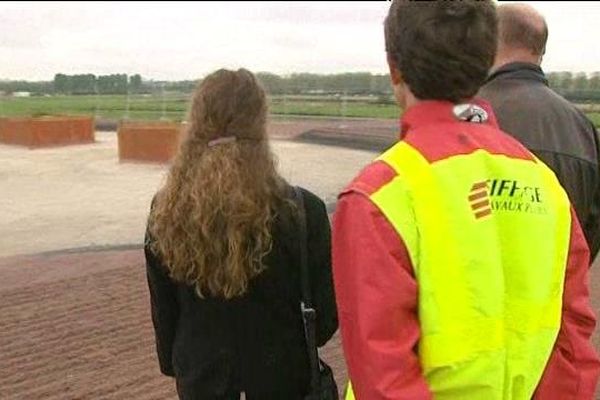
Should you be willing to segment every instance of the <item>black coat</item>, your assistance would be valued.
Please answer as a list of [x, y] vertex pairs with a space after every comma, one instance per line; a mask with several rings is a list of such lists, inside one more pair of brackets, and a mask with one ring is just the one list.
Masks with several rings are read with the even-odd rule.
[[[229, 392], [245, 391], [255, 398], [274, 399], [293, 399], [305, 392], [309, 377], [308, 361], [299, 306], [301, 294], [300, 290], [298, 229], [288, 210], [280, 210], [280, 215], [272, 227], [273, 247], [265, 260], [266, 270], [250, 282], [249, 289], [244, 296], [231, 300], [207, 297], [200, 299], [191, 286], [174, 283], [169, 277], [159, 258], [147, 247], [151, 239], [147, 233], [145, 251], [152, 317], [156, 336], [156, 344], [160, 368], [163, 374], [176, 377], [178, 393], [181, 399], [215, 399]], [[320, 346], [326, 343], [337, 329], [338, 324], [331, 270], [330, 239], [330, 227], [325, 205], [318, 197], [303, 189], [307, 219], [309, 262], [313, 301], [318, 314], [317, 325], [317, 338]]]
[[580, 110], [550, 89], [540, 66], [526, 63], [511, 63], [500, 68], [491, 75], [479, 95], [490, 102], [502, 130], [512, 135], [553, 170], [569, 197], [582, 227], [593, 258], [600, 248], [600, 171], [599, 167], [600, 149], [598, 137], [595, 127]]

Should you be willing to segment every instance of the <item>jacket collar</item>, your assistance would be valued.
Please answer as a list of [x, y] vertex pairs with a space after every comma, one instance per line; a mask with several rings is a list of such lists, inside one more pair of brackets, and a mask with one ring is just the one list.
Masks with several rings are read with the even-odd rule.
[[520, 79], [540, 82], [547, 86], [548, 86], [548, 81], [541, 67], [535, 64], [523, 62], [512, 62], [504, 65], [491, 73], [487, 79], [487, 83], [497, 79]]
[[487, 114], [487, 120], [480, 123], [490, 125], [497, 128], [498, 126], [496, 119], [491, 106], [488, 102], [478, 98], [474, 98], [467, 102], [458, 105], [449, 101], [441, 100], [428, 100], [422, 101], [412, 106], [405, 111], [400, 121], [400, 133], [401, 139], [409, 130], [413, 130], [430, 124], [468, 122], [460, 119], [457, 115], [458, 107], [464, 104], [469, 104], [477, 106], [483, 109]]

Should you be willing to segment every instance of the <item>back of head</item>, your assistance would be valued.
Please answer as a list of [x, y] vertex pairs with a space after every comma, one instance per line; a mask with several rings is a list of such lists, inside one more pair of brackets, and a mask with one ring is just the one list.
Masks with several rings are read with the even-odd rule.
[[544, 54], [548, 37], [548, 29], [544, 18], [532, 7], [526, 4], [506, 4], [498, 7], [497, 11], [498, 17], [499, 51], [502, 53], [507, 52], [504, 56], [508, 57], [518, 51], [523, 51], [528, 55], [538, 58]]
[[495, 7], [491, 0], [437, 1], [424, 1], [394, 0], [385, 21], [385, 38], [387, 55], [394, 63], [416, 98], [423, 100], [432, 99], [440, 99], [459, 102], [473, 97], [484, 82], [493, 63], [497, 45], [497, 25]]
[[214, 139], [233, 136], [241, 140], [263, 140], [265, 136], [265, 127], [267, 111], [266, 94], [252, 73], [244, 68], [234, 71], [221, 69], [205, 77], [198, 86], [193, 97], [189, 120], [190, 127], [188, 134], [192, 140], [207, 141]]
[[186, 135], [174, 160], [165, 185], [158, 194], [149, 221], [149, 231], [153, 238], [152, 248], [161, 258], [174, 280], [195, 286], [199, 295], [207, 294], [228, 298], [244, 294], [250, 279], [263, 269], [263, 257], [270, 251], [272, 240], [270, 231], [277, 202], [284, 198], [285, 182], [278, 176], [266, 134], [267, 106], [265, 92], [250, 71], [241, 69], [237, 71], [219, 70], [206, 77], [199, 85], [193, 97]]

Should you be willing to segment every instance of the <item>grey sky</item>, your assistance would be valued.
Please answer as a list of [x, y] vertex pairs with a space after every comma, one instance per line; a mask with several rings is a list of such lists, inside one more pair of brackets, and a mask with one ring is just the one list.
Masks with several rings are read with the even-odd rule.
[[[55, 73], [139, 73], [146, 78], [174, 80], [198, 78], [219, 67], [245, 67], [255, 71], [267, 71], [282, 74], [294, 72], [331, 73], [353, 71], [386, 72], [382, 25], [390, 2], [373, 2], [57, 2], [0, 2], [0, 79], [50, 80]], [[544, 65], [544, 70], [600, 71], [600, 48], [598, 44], [600, 13], [600, 3], [562, 1], [558, 2], [528, 2], [545, 15], [550, 29], [550, 37]]]

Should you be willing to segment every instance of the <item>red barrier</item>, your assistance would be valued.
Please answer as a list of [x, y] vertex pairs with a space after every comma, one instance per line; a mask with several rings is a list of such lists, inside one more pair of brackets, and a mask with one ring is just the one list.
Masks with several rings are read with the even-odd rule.
[[32, 149], [37, 148], [60, 146], [79, 144], [92, 143], [95, 141], [94, 130], [94, 121], [92, 117], [78, 116], [49, 116], [47, 117], [0, 118], [0, 143], [6, 144], [26, 146]]
[[178, 150], [179, 142], [181, 136], [182, 124], [178, 123], [162, 122], [120, 122], [118, 130], [118, 152], [120, 161], [136, 161], [165, 163], [169, 162]]

